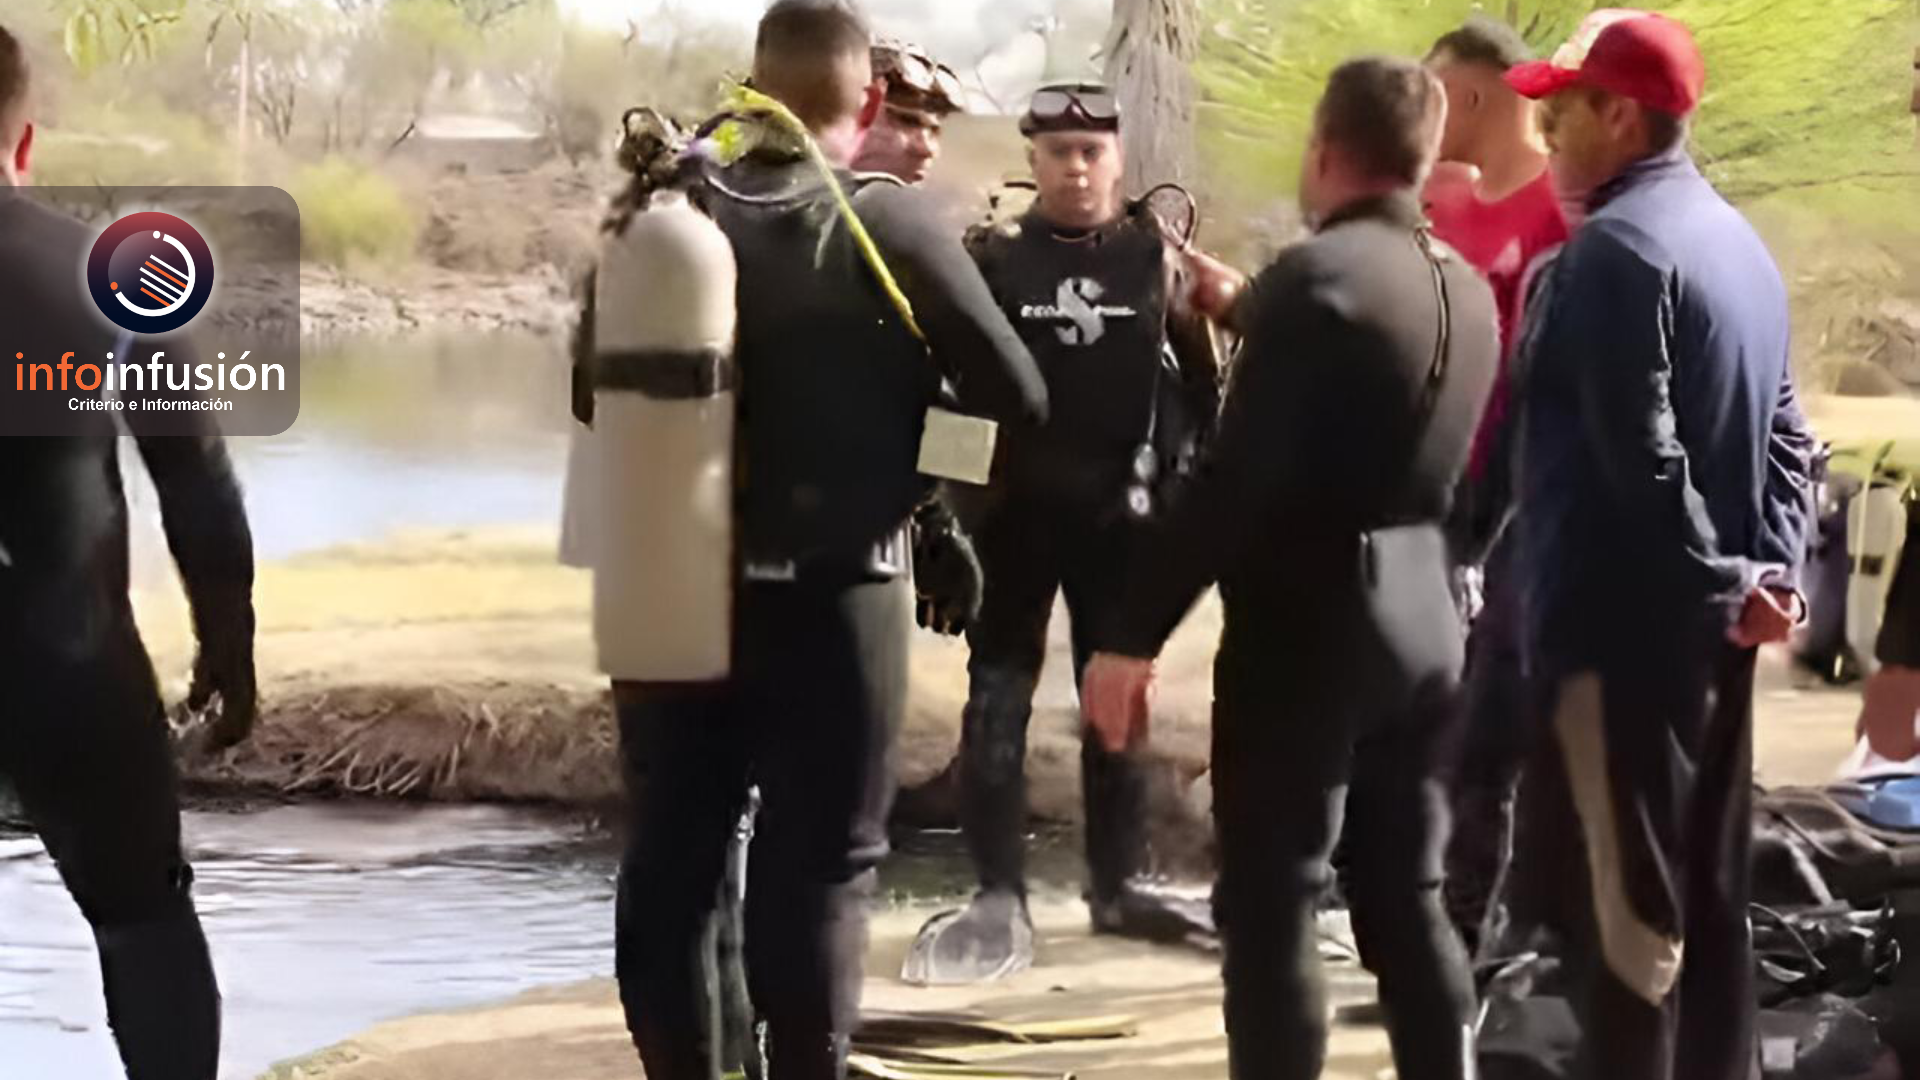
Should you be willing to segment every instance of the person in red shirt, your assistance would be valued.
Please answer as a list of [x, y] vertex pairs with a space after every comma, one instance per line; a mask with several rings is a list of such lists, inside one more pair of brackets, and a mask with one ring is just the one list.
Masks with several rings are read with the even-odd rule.
[[[1453, 247], [1488, 279], [1496, 298], [1504, 353], [1510, 353], [1518, 330], [1525, 283], [1538, 258], [1568, 240], [1568, 223], [1548, 169], [1548, 151], [1535, 119], [1534, 103], [1521, 97], [1502, 81], [1506, 69], [1533, 58], [1527, 45], [1510, 26], [1488, 17], [1476, 16], [1435, 42], [1426, 62], [1448, 92], [1448, 116], [1441, 152], [1442, 163], [1425, 189], [1426, 210], [1435, 235]], [[1504, 422], [1506, 389], [1504, 371], [1483, 420], [1471, 472], [1480, 472], [1492, 427]]]
[[[1503, 501], [1487, 494], [1490, 460], [1509, 421], [1507, 364], [1518, 332], [1527, 286], [1537, 265], [1568, 238], [1569, 227], [1548, 168], [1548, 151], [1536, 122], [1534, 106], [1504, 83], [1506, 70], [1533, 57], [1511, 26], [1479, 15], [1436, 42], [1425, 61], [1447, 91], [1449, 109], [1440, 152], [1443, 163], [1424, 188], [1424, 204], [1435, 235], [1454, 248], [1490, 281], [1497, 306], [1503, 359], [1475, 440], [1461, 499], [1462, 562], [1477, 562], [1497, 514], [1484, 508]], [[1447, 852], [1446, 907], [1470, 949], [1478, 948], [1482, 925], [1510, 850], [1513, 799], [1528, 743], [1524, 726], [1516, 598], [1505, 584], [1500, 551], [1485, 558], [1485, 605], [1474, 622], [1455, 725], [1450, 774], [1455, 831]]]

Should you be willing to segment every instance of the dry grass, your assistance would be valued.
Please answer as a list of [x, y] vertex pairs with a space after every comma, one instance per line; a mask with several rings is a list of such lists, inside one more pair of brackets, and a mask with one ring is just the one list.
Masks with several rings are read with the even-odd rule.
[[198, 784], [291, 796], [350, 796], [459, 801], [551, 801], [590, 805], [616, 801], [621, 791], [616, 738], [606, 695], [551, 687], [386, 685], [341, 687], [301, 692], [273, 703], [252, 740], [219, 756], [184, 762], [187, 778]]

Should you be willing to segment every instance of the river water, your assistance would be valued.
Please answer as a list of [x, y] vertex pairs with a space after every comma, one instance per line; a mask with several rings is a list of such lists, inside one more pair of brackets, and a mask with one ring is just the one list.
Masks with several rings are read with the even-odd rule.
[[[327, 1045], [385, 1016], [497, 998], [533, 986], [610, 972], [612, 844], [563, 818], [499, 808], [355, 806], [335, 804], [232, 813], [189, 812], [185, 826], [198, 877], [196, 890], [226, 994], [225, 1077], [250, 1079], [276, 1060]], [[565, 363], [557, 340], [525, 334], [312, 343], [304, 349], [301, 416], [282, 436], [231, 438], [259, 557], [273, 559], [408, 529], [540, 523], [557, 520], [568, 420]], [[0, 1069], [6, 1080], [83, 1080], [120, 1075], [104, 1018], [91, 938], [36, 841], [18, 834], [0, 839]], [[137, 581], [172, 574], [151, 486], [129, 446], [125, 448]]]
[[[195, 894], [211, 941], [226, 1003], [222, 1078], [251, 1079], [279, 1060], [334, 1043], [384, 1017], [492, 1000], [535, 986], [610, 973], [613, 852], [608, 841], [578, 825], [530, 811], [482, 807], [412, 807], [315, 804], [236, 814], [189, 812], [184, 824], [197, 875]], [[35, 840], [17, 837], [1, 840], [0, 903], [0, 1061], [7, 1080], [90, 1080], [121, 1075], [105, 1020], [92, 937]]]
[[[260, 558], [273, 559], [352, 541], [375, 540], [397, 529], [557, 523], [570, 417], [566, 363], [559, 339], [529, 335], [499, 334], [308, 344], [303, 351], [301, 413], [293, 426], [280, 436], [230, 438]], [[139, 464], [129, 460], [125, 469], [134, 513], [136, 577], [170, 573], [153, 493]]]
[[[531, 988], [611, 975], [616, 843], [606, 831], [571, 816], [527, 808], [422, 806], [387, 803], [313, 803], [232, 811], [187, 811], [183, 827], [196, 875], [195, 892], [224, 992], [223, 1080], [251, 1080], [275, 1063], [337, 1043], [385, 1018], [496, 1001]], [[0, 834], [0, 1075], [7, 1080], [91, 1080], [121, 1075], [105, 1018], [92, 938], [37, 841], [22, 832]], [[968, 882], [956, 836], [923, 834], [904, 838], [882, 877], [882, 904], [961, 896]], [[1078, 853], [1068, 837], [1043, 837], [1036, 846], [1034, 878], [1041, 893], [1063, 894], [1077, 876]]]

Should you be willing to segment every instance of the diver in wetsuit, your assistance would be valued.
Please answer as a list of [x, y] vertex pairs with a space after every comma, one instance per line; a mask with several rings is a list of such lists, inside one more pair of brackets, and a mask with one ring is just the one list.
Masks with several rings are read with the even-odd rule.
[[[44, 402], [0, 386], [0, 774], [10, 780], [96, 938], [111, 1029], [130, 1080], [214, 1080], [219, 1053], [220, 1001], [206, 943], [189, 893], [193, 875], [181, 849], [176, 781], [161, 695], [129, 603], [128, 520], [113, 413], [75, 413], [73, 435], [13, 436]], [[251, 541], [243, 505], [222, 441], [211, 424], [195, 435], [142, 435], [138, 413], [128, 412], [137, 447], [158, 492], [167, 539], [188, 595], [199, 646], [189, 704], [198, 708], [217, 695], [222, 707], [205, 733], [211, 748], [245, 739], [255, 716]], [[84, 261], [93, 239], [87, 227], [19, 195], [31, 158], [34, 129], [27, 116], [27, 72], [17, 40], [0, 28], [0, 318], [10, 349], [29, 357], [104, 356], [116, 343], [71, 274], [48, 272]], [[182, 414], [161, 414], [178, 431]]]
[[[924, 181], [940, 153], [942, 128], [946, 118], [961, 110], [964, 95], [952, 70], [910, 42], [878, 39], [870, 51], [874, 76], [883, 88], [882, 106], [850, 166], [855, 172], [888, 175], [910, 186]], [[916, 596], [915, 615], [919, 626], [947, 635], [958, 635], [978, 613], [983, 576], [972, 546], [943, 499], [928, 496], [913, 513], [911, 562]], [[758, 797], [753, 792], [728, 853], [721, 912], [713, 931], [724, 1074], [736, 1071], [758, 1080], [760, 1073], [744, 959], [744, 908], [747, 861]]]
[[[893, 787], [888, 751], [905, 705], [910, 595], [905, 577], [903, 529], [925, 486], [916, 469], [925, 416], [946, 376], [969, 408], [1012, 422], [1044, 419], [1045, 384], [962, 248], [904, 185], [838, 174], [926, 335], [918, 341], [859, 249], [803, 144], [771, 139], [734, 164], [705, 170], [700, 197], [730, 243], [738, 270], [735, 540], [739, 555], [730, 674], [710, 683], [615, 682], [622, 749], [635, 797], [617, 905], [616, 971], [629, 1027], [649, 1077], [680, 1080], [710, 1076], [715, 1054], [709, 981], [699, 944], [715, 909], [729, 844], [751, 783], [763, 793], [746, 886], [747, 972], [772, 1076], [795, 1080], [842, 1077], [858, 1009], [866, 935], [865, 905], [887, 844], [885, 825]], [[847, 7], [818, 0], [779, 0], [760, 23], [752, 85], [793, 110], [827, 159], [845, 164], [876, 112], [866, 27]]]
[[[1107, 88], [1081, 84], [1042, 88], [1022, 120], [1039, 193], [1032, 210], [1011, 226], [976, 230], [969, 243], [996, 297], [1034, 353], [1047, 380], [1051, 419], [1042, 428], [1005, 433], [990, 489], [965, 516], [985, 569], [986, 587], [979, 616], [970, 630], [970, 688], [958, 761], [961, 820], [981, 888], [966, 909], [937, 916], [921, 933], [905, 972], [912, 981], [943, 983], [998, 978], [1025, 968], [1033, 958], [1023, 853], [1027, 811], [1024, 769], [1028, 727], [1056, 594], [1064, 590], [1072, 626], [1076, 676], [1113, 611], [1142, 522], [1154, 515], [1163, 482], [1193, 451], [1194, 433], [1210, 425], [1218, 398], [1218, 367], [1203, 320], [1175, 313], [1174, 244], [1143, 213], [1129, 214], [1121, 196], [1122, 154], [1118, 103]], [[1174, 941], [1211, 930], [1207, 919], [1141, 887], [1150, 868], [1146, 829], [1146, 770], [1138, 756], [1107, 752], [1089, 737], [1082, 751], [1089, 900], [1095, 931]]]

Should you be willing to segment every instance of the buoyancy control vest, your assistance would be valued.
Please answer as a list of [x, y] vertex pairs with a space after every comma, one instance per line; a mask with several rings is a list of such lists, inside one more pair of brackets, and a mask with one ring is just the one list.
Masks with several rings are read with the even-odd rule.
[[1047, 425], [1005, 436], [995, 477], [1014, 489], [1086, 502], [1114, 503], [1129, 480], [1135, 457], [1155, 420], [1155, 399], [1162, 378], [1179, 378], [1167, 368], [1168, 265], [1166, 240], [1128, 217], [1101, 229], [1075, 233], [1058, 230], [1034, 211], [1008, 224], [977, 229], [968, 244], [1005, 313], [1026, 342], [1046, 380], [1051, 410]]

